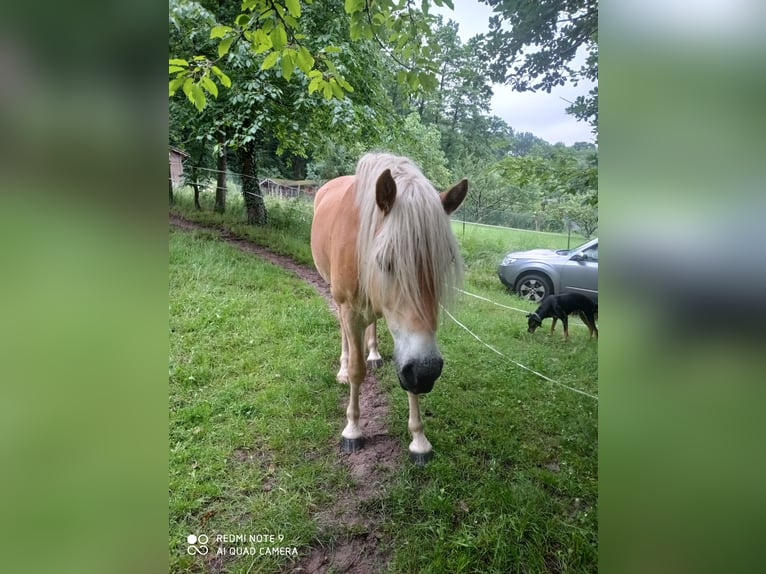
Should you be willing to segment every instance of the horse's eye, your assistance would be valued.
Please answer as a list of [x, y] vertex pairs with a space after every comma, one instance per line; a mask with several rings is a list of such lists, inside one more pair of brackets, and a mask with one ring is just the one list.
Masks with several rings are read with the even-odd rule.
[[394, 268], [393, 261], [380, 255], [376, 259], [378, 266], [380, 270], [389, 273], [393, 273]]

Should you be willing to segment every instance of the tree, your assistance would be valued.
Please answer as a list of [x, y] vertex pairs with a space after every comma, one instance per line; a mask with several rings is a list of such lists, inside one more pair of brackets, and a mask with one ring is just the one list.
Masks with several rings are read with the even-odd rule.
[[569, 221], [575, 224], [584, 237], [589, 238], [595, 233], [598, 228], [598, 211], [596, 207], [589, 202], [588, 194], [582, 194], [570, 195], [562, 199], [557, 208], [561, 219]]
[[[486, 46], [487, 53], [493, 55], [491, 66], [492, 76], [495, 81], [508, 84], [518, 91], [550, 90], [571, 81], [574, 85], [583, 80], [598, 81], [598, 0], [480, 0], [493, 8], [496, 15], [491, 17]], [[598, 91], [595, 85], [586, 95], [579, 96], [566, 110], [571, 114], [590, 123], [593, 133], [597, 134], [598, 112]], [[586, 62], [577, 70], [570, 66], [581, 47], [587, 51]]]
[[[216, 179], [215, 175], [216, 161], [220, 164], [221, 158], [214, 158], [214, 145], [216, 138], [214, 115], [217, 110], [209, 108], [200, 113], [195, 109], [171, 97], [169, 105], [169, 139], [172, 144], [186, 151], [189, 155], [185, 163], [184, 182], [193, 187], [195, 207], [201, 209], [199, 201], [201, 185]], [[215, 17], [199, 3], [171, 0], [169, 7], [169, 53], [210, 49], [214, 47], [207, 34], [199, 29], [215, 25]], [[222, 189], [217, 191], [216, 204], [220, 209], [225, 203], [225, 177]]]
[[[399, 22], [396, 32], [386, 35], [387, 41], [394, 41], [414, 29], [421, 35], [432, 19], [428, 14], [411, 8], [386, 15], [380, 12], [387, 3], [370, 4], [346, 2], [345, 11], [337, 2], [243, 1], [241, 14], [231, 6], [206, 0], [209, 10], [190, 0], [172, 0], [171, 21], [187, 40], [171, 41], [170, 93], [183, 95], [203, 114], [208, 113], [208, 130], [217, 138], [213, 148], [222, 163], [227, 149], [234, 150], [238, 169], [243, 174], [242, 187], [249, 222], [261, 224], [266, 222], [266, 210], [258, 185], [259, 162], [267, 146], [269, 161], [295, 174], [304, 172], [312, 153], [322, 154], [322, 143], [346, 140], [353, 149], [361, 139], [369, 144], [382, 141], [383, 127], [392, 125], [392, 106], [385, 92], [381, 95], [376, 75], [390, 72], [390, 65], [383, 59], [417, 62], [423, 58], [419, 49], [413, 51], [397, 41], [385, 55], [379, 51], [380, 35], [389, 24]], [[408, 89], [417, 89], [428, 81], [427, 72], [413, 76], [407, 71], [402, 80]], [[198, 19], [183, 18], [186, 13], [197, 13]], [[195, 53], [194, 57], [181, 58], [177, 56]], [[188, 37], [199, 40], [190, 46]], [[332, 134], [322, 138], [313, 134]]]
[[[180, 89], [200, 111], [207, 105], [206, 92], [216, 98], [219, 92], [216, 82], [228, 88], [231, 78], [217, 65], [236, 44], [248, 44], [255, 55], [262, 55], [261, 71], [277, 67], [287, 81], [297, 72], [308, 78], [308, 93], [320, 92], [325, 99], [342, 98], [356, 89], [347, 80], [335, 57], [342, 50], [332, 43], [332, 37], [323, 47], [309, 46], [311, 38], [302, 33], [300, 21], [303, 12], [312, 6], [315, 14], [333, 12], [338, 3], [328, 0], [242, 0], [241, 13], [232, 18], [230, 24], [219, 24], [210, 29], [210, 38], [218, 40], [216, 60], [202, 54], [188, 58], [177, 57], [169, 59], [169, 72], [173, 77], [168, 87], [171, 95]], [[430, 41], [433, 16], [429, 14], [430, 2], [423, 1], [419, 10], [412, 1], [390, 0], [344, 0], [344, 11], [347, 16], [350, 41], [368, 41], [377, 43], [384, 52], [401, 67], [396, 76], [398, 81], [415, 91], [422, 87], [433, 88], [436, 84], [431, 60], [436, 51]], [[434, 0], [434, 4], [453, 7], [452, 0]]]
[[546, 226], [559, 225], [564, 218], [578, 224], [583, 231], [595, 231], [597, 224], [597, 158], [594, 145], [590, 144], [590, 148], [581, 146], [577, 149], [562, 145], [548, 146], [543, 153], [518, 157], [509, 157], [497, 164], [497, 169], [505, 179], [515, 187], [516, 207], [528, 211], [534, 215], [536, 230]]
[[402, 121], [398, 123], [384, 144], [391, 152], [411, 158], [421, 169], [438, 190], [445, 190], [454, 183], [452, 175], [447, 167], [447, 160], [441, 148], [441, 136], [438, 130], [433, 126], [426, 126], [421, 123], [418, 112], [413, 111]]

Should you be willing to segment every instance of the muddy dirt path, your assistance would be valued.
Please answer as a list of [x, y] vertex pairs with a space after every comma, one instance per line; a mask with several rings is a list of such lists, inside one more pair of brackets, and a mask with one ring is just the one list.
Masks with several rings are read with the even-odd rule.
[[[353, 481], [349, 490], [342, 494], [334, 507], [324, 509], [316, 514], [319, 541], [334, 541], [332, 546], [315, 546], [299, 560], [287, 566], [285, 572], [308, 574], [323, 574], [327, 572], [353, 574], [376, 574], [385, 570], [390, 556], [390, 550], [383, 539], [381, 519], [371, 503], [379, 496], [396, 467], [406, 459], [407, 451], [399, 441], [390, 436], [385, 424], [389, 409], [388, 402], [374, 374], [368, 373], [362, 386], [360, 401], [361, 424], [366, 440], [364, 449], [353, 454], [342, 454], [338, 445], [338, 464], [347, 466]], [[290, 258], [275, 253], [253, 243], [236, 237], [224, 230], [205, 226], [171, 215], [169, 221], [171, 225], [181, 229], [215, 231], [224, 240], [245, 252], [250, 253], [292, 272], [314, 288], [337, 317], [337, 309], [331, 297], [329, 288], [316, 270], [298, 264]], [[339, 426], [344, 416], [347, 404], [345, 400], [339, 409]], [[338, 356], [341, 342], [338, 336]]]

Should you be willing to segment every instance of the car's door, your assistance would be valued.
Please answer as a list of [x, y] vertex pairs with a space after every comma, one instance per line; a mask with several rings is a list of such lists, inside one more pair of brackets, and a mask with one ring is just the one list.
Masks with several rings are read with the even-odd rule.
[[562, 292], [575, 292], [584, 294], [594, 298], [598, 298], [598, 243], [594, 243], [586, 248], [574, 253], [562, 267], [560, 275]]

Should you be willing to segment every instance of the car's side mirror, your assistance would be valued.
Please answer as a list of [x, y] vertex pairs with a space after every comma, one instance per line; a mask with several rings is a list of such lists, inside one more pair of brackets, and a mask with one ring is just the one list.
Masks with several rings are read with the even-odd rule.
[[586, 260], [586, 257], [584, 253], [580, 252], [571, 256], [570, 260], [573, 261], [582, 261]]

